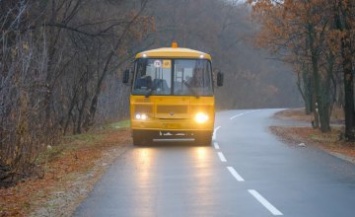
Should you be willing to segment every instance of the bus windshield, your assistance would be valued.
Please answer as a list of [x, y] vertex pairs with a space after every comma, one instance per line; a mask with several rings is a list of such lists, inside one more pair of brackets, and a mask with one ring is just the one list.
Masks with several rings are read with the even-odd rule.
[[211, 64], [209, 60], [203, 59], [169, 59], [147, 58], [136, 59], [135, 66], [135, 73], [132, 91], [132, 94], [137, 95], [143, 95], [147, 96], [154, 95], [159, 95], [198, 96], [208, 96], [213, 94], [212, 77]]

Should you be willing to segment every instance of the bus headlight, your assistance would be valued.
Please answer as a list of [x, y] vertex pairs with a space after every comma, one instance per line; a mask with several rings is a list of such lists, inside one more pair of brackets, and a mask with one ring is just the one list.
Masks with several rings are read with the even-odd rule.
[[196, 114], [194, 118], [194, 120], [198, 123], [202, 124], [207, 122], [209, 118], [207, 114], [202, 112], [200, 112]]
[[137, 113], [135, 116], [136, 119], [139, 120], [146, 120], [147, 119], [147, 115], [143, 113]]

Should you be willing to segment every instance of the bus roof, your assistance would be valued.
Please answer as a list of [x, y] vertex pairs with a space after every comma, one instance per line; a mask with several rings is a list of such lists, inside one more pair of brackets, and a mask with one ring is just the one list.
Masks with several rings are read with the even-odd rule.
[[165, 47], [161, 48], [143, 51], [137, 54], [135, 58], [142, 58], [147, 57], [147, 58], [151, 57], [158, 58], [198, 58], [211, 60], [211, 56], [207, 53], [202, 52], [200, 51], [187, 48], [180, 48], [168, 47]]

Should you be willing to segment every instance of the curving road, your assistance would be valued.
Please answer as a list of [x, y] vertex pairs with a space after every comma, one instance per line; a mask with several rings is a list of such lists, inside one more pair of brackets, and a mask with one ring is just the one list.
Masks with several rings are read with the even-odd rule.
[[350, 217], [355, 216], [355, 166], [316, 149], [308, 147], [292, 147], [284, 144], [271, 134], [268, 127], [272, 125], [289, 125], [298, 123], [276, 120], [270, 117], [278, 110], [272, 109], [262, 110], [237, 110], [217, 112], [214, 139], [212, 146], [199, 147], [183, 144], [158, 145], [147, 147], [133, 147], [116, 161], [95, 187], [91, 194], [77, 209], [74, 216], [107, 216], [148, 217], [155, 216], [160, 217], [205, 216], [257, 217], [282, 215], [296, 217], [318, 216], [327, 217]]

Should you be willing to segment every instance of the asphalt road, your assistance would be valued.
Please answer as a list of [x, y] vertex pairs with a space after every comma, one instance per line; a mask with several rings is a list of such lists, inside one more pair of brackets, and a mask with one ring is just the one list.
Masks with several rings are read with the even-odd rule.
[[149, 217], [154, 216], [161, 217], [209, 216], [258, 217], [279, 215], [297, 217], [355, 217], [355, 166], [319, 150], [309, 147], [290, 146], [279, 141], [269, 130], [268, 126], [298, 124], [274, 119], [270, 117], [278, 110], [266, 109], [264, 110], [238, 110], [219, 112], [216, 117], [214, 140], [211, 146], [198, 147], [184, 144], [157, 145], [146, 147], [133, 147], [115, 162], [95, 187], [91, 194], [77, 209], [74, 216], [106, 216]]

